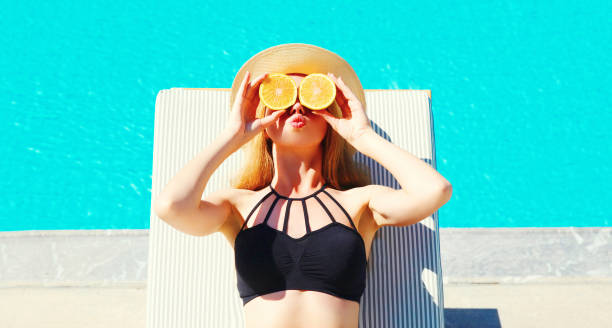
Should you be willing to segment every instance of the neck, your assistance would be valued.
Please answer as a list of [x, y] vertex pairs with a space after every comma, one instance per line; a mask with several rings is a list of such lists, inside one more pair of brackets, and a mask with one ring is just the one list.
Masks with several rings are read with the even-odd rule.
[[271, 183], [274, 189], [283, 194], [288, 195], [294, 194], [301, 195], [307, 194], [316, 189], [322, 186], [325, 182], [322, 176], [322, 153], [320, 145], [308, 147], [287, 147], [274, 145], [272, 149], [274, 164], [274, 177]]

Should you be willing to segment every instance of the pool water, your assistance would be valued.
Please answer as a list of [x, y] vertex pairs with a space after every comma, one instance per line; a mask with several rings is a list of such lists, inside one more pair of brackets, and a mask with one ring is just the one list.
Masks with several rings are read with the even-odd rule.
[[608, 1], [572, 2], [508, 2], [492, 4], [488, 1], [399, 4], [388, 2], [354, 1], [345, 4], [266, 2], [138, 1], [38, 2], [27, 0], [5, 4], [0, 25], [0, 105], [2, 132], [0, 231], [62, 229], [147, 229], [149, 224], [155, 96], [159, 90], [174, 87], [229, 88], [239, 67], [254, 54], [276, 44], [295, 42], [314, 44], [338, 53], [352, 65], [366, 89], [431, 89], [435, 123], [437, 168], [453, 185], [453, 198], [440, 209], [440, 227], [527, 227], [610, 226], [612, 169], [610, 84], [612, 31], [609, 17], [612, 7]]

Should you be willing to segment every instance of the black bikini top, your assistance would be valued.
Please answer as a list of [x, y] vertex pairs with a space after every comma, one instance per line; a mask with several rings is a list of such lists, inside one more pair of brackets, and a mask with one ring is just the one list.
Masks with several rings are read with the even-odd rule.
[[[324, 184], [320, 189], [308, 196], [300, 198], [291, 198], [279, 194], [269, 185], [270, 191], [253, 207], [236, 237], [234, 249], [238, 291], [244, 305], [258, 296], [282, 290], [309, 290], [322, 292], [359, 303], [365, 287], [366, 271], [366, 255], [365, 244], [352, 219], [340, 203], [325, 190], [328, 184]], [[272, 202], [262, 223], [243, 229], [256, 209], [269, 198]], [[302, 217], [304, 220], [306, 233], [297, 239], [286, 234], [288, 225], [300, 224]], [[309, 213], [311, 218], [315, 216], [328, 216], [332, 222], [312, 232], [309, 222]], [[268, 220], [271, 216], [275, 217], [277, 222], [284, 216], [284, 222], [282, 232], [267, 224]], [[340, 215], [342, 211], [352, 227], [337, 221], [332, 213]], [[264, 211], [260, 211], [257, 216], [262, 215]], [[281, 199], [281, 205], [275, 208]], [[284, 208], [284, 215], [280, 215]]]

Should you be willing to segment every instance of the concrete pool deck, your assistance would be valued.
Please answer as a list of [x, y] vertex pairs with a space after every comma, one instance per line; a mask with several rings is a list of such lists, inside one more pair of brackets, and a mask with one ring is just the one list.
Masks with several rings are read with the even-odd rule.
[[[608, 327], [612, 318], [609, 310], [612, 306], [612, 281], [558, 281], [551, 283], [505, 284], [445, 284], [444, 288], [446, 327], [587, 327], [591, 328]], [[56, 327], [70, 328], [83, 327], [145, 327], [146, 319], [146, 287], [103, 288], [99, 287], [87, 288], [80, 287], [70, 288], [63, 287], [33, 288], [0, 288], [0, 319], [3, 328]]]
[[[609, 312], [612, 305], [612, 228], [440, 228], [446, 327], [608, 327], [612, 316]], [[148, 230], [78, 230], [74, 231], [34, 231], [0, 232], [0, 327], [7, 327], [109, 327], [144, 327], [146, 316], [146, 283], [148, 246]]]

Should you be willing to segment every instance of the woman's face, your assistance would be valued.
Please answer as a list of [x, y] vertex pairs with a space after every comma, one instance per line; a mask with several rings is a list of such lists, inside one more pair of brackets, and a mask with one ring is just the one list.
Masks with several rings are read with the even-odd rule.
[[[315, 146], [321, 143], [325, 136], [329, 124], [322, 117], [312, 114], [311, 110], [301, 105], [298, 97], [294, 105], [286, 109], [284, 114], [272, 125], [268, 126], [265, 130], [268, 136], [276, 145], [299, 147]], [[305, 123], [302, 127], [295, 127], [287, 122], [290, 118], [297, 114], [301, 114]], [[298, 88], [298, 94], [300, 84], [304, 77], [297, 74], [287, 74], [295, 81]], [[266, 107], [266, 116], [274, 112]]]

